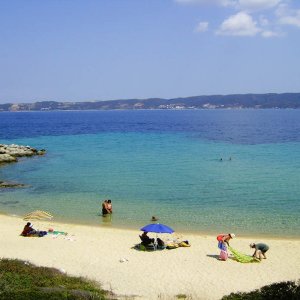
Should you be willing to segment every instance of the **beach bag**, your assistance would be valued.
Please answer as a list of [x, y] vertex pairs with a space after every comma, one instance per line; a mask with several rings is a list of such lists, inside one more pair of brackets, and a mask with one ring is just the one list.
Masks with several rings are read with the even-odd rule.
[[180, 247], [190, 247], [191, 246], [188, 241], [183, 241], [178, 244]]
[[174, 249], [178, 248], [178, 244], [174, 243], [170, 243], [166, 245], [166, 248], [169, 249]]
[[226, 261], [228, 258], [228, 252], [223, 250], [221, 250], [219, 258], [220, 258], [220, 260]]

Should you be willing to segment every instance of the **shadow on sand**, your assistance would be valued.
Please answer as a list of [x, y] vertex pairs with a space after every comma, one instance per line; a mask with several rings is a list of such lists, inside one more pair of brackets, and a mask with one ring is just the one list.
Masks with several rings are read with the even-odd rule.
[[219, 255], [215, 255], [214, 253], [214, 255], [210, 254], [205, 255], [208, 257], [214, 258], [218, 260], [219, 260]]

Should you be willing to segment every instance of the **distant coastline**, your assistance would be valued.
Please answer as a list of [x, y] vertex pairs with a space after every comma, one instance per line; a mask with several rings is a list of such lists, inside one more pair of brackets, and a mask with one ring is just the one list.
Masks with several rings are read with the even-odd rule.
[[152, 110], [156, 109], [163, 110], [203, 109], [272, 109], [300, 109], [300, 93], [284, 93], [280, 94], [272, 93], [266, 94], [243, 94], [221, 95], [200, 96], [166, 99], [161, 98], [139, 99], [110, 100], [98, 101], [74, 102], [44, 101], [39, 101], [32, 103], [12, 103], [0, 104], [0, 112], [7, 111], [15, 112], [22, 111], [55, 111], [60, 110], [64, 111], [99, 110]]

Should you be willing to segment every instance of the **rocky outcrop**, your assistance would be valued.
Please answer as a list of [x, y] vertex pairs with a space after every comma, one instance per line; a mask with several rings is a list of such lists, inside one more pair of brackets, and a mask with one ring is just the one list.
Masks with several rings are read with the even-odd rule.
[[0, 164], [2, 163], [6, 163], [17, 162], [17, 158], [8, 154], [4, 153], [0, 153]]
[[[0, 144], [0, 167], [2, 163], [3, 164], [16, 162], [18, 161], [18, 157], [28, 157], [36, 155], [43, 155], [47, 152], [43, 149], [39, 150], [35, 148], [29, 146], [17, 145], [13, 144], [9, 145], [4, 144]], [[19, 183], [12, 182], [0, 181], [0, 189], [9, 188], [19, 188], [26, 187], [26, 185]]]
[[26, 185], [18, 183], [10, 182], [8, 182], [0, 181], [0, 189], [3, 188], [21, 188], [26, 186]]
[[18, 161], [17, 157], [27, 157], [37, 155], [43, 155], [47, 152], [43, 149], [39, 150], [35, 148], [29, 146], [17, 145], [13, 144], [9, 145], [4, 144], [0, 144], [0, 164], [7, 163], [16, 162]]

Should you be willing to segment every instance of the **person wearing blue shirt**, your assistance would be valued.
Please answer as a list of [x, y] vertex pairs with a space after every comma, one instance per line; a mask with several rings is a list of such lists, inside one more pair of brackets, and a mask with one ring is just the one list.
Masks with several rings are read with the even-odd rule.
[[267, 258], [265, 253], [269, 250], [269, 246], [263, 243], [252, 243], [251, 242], [250, 247], [255, 249], [255, 251], [253, 255], [252, 256], [257, 258], [261, 260], [262, 258], [266, 259]]

